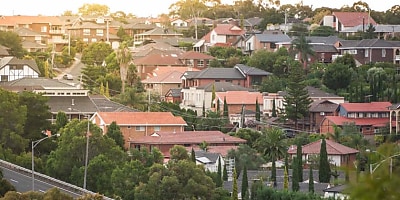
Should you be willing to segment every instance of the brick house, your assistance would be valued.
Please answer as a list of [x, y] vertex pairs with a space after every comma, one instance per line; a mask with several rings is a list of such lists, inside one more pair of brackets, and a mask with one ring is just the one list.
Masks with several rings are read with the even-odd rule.
[[181, 93], [181, 88], [173, 88], [169, 90], [165, 95], [165, 101], [168, 102], [180, 104], [182, 102]]
[[181, 84], [182, 84], [180, 77], [182, 76], [182, 73], [178, 71], [169, 71], [171, 72], [164, 73], [154, 77], [143, 80], [142, 81], [146, 90], [147, 91], [151, 93], [156, 94], [161, 96], [161, 100], [165, 100], [163, 98], [170, 89], [179, 88], [181, 88]]
[[400, 41], [393, 41], [377, 39], [365, 39], [361, 40], [345, 40], [340, 42], [340, 46], [337, 48], [340, 52], [341, 55], [347, 54], [351, 54], [359, 64], [365, 64], [379, 62], [387, 62], [396, 64], [400, 64]]
[[[395, 125], [393, 126], [392, 124], [392, 128], [390, 130], [390, 134], [394, 133], [397, 134], [400, 132], [400, 103], [396, 103], [398, 104], [394, 104], [389, 107], [390, 117], [390, 122]], [[393, 128], [394, 126], [394, 130]]]
[[368, 12], [334, 12], [330, 15], [324, 16], [323, 20], [320, 23], [320, 25], [327, 26], [329, 26], [333, 28], [337, 31], [339, 32], [358, 25], [363, 25], [363, 24], [367, 25], [370, 24], [375, 25], [377, 24], [372, 17], [370, 17]]
[[165, 29], [160, 27], [155, 27], [154, 29], [147, 31], [143, 33], [135, 34], [134, 37], [134, 45], [136, 46], [141, 45], [146, 41], [150, 41], [158, 39], [169, 38], [173, 38], [182, 37], [183, 35], [183, 34], [175, 32], [174, 30]]
[[332, 102], [328, 100], [318, 100], [312, 102], [309, 109], [310, 115], [310, 131], [315, 132], [319, 132], [320, 125], [323, 119], [327, 116], [337, 116], [338, 112], [339, 104], [337, 103]]
[[272, 52], [272, 51], [276, 51], [278, 49], [276, 43], [283, 42], [289, 42], [292, 40], [291, 39], [288, 35], [276, 32], [277, 33], [259, 33], [253, 34], [245, 40], [245, 46], [244, 51], [251, 55], [252, 53], [253, 52], [262, 49]]
[[188, 51], [184, 53], [180, 55], [179, 54], [179, 59], [188, 66], [195, 68], [203, 69], [209, 67], [209, 65], [210, 61], [214, 59], [214, 57], [209, 55], [198, 52], [192, 51]]
[[362, 133], [366, 138], [373, 139], [374, 134], [379, 133], [379, 129], [383, 128], [389, 124], [389, 108], [392, 104], [389, 102], [372, 102], [368, 103], [342, 103], [339, 105], [338, 112], [339, 116], [326, 116], [322, 121], [320, 125], [320, 133], [322, 134], [333, 133], [334, 129], [333, 126], [335, 125], [341, 127], [347, 124], [353, 124], [360, 128], [360, 133]]
[[[341, 166], [349, 166], [353, 165], [354, 161], [356, 161], [356, 156], [359, 151], [355, 149], [348, 147], [333, 141], [334, 140], [326, 140], [326, 147], [328, 159], [332, 165]], [[322, 139], [317, 141], [313, 142], [302, 146], [302, 157], [303, 161], [306, 161], [306, 164], [309, 164], [311, 160], [315, 160], [320, 153]], [[297, 146], [293, 145], [289, 148], [288, 153], [292, 158], [296, 157], [297, 151]]]
[[245, 144], [246, 140], [228, 135], [218, 131], [162, 131], [158, 132], [155, 132], [149, 135], [139, 138], [132, 140], [128, 140], [130, 148], [135, 148], [137, 149], [146, 148], [149, 150], [156, 147], [163, 153], [165, 160], [169, 160], [170, 156], [169, 150], [175, 145], [179, 145], [183, 146], [187, 148], [198, 148], [199, 144], [206, 142], [210, 148], [228, 148], [232, 149], [240, 144]]
[[186, 66], [178, 57], [176, 54], [172, 53], [172, 54], [161, 53], [159, 54], [150, 54], [146, 56], [132, 60], [136, 67], [138, 75], [142, 81], [143, 80], [146, 79], [148, 74], [150, 74], [159, 67], [180, 67], [185, 68]]
[[199, 41], [194, 45], [193, 49], [198, 52], [208, 52], [208, 49], [213, 46], [234, 47], [237, 43], [242, 37], [245, 33], [245, 30], [243, 30], [239, 27], [235, 25], [229, 24], [217, 24], [215, 28], [208, 33]]
[[175, 116], [170, 112], [97, 112], [92, 116], [91, 121], [97, 125], [103, 130], [103, 134], [106, 134], [110, 124], [115, 121], [119, 127], [124, 137], [125, 143], [125, 147], [129, 148], [131, 142], [138, 140], [143, 137], [152, 135], [155, 132], [164, 131], [175, 132], [179, 132], [184, 131], [184, 127], [187, 126], [186, 122], [180, 117]]

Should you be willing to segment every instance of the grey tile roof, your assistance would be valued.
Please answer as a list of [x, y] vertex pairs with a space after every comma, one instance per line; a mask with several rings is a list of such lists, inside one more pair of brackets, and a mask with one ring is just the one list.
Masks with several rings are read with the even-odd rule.
[[259, 40], [261, 42], [287, 42], [291, 41], [291, 38], [288, 36], [284, 34], [257, 34], [255, 35], [258, 41]]
[[306, 88], [310, 97], [340, 97], [336, 95], [335, 94], [329, 93], [317, 88], [309, 86], [306, 87]]
[[239, 70], [245, 74], [250, 75], [256, 75], [265, 76], [272, 75], [272, 73], [268, 72], [265, 71], [257, 68], [248, 66], [243, 64], [236, 64], [234, 67], [234, 68]]
[[310, 43], [328, 44], [332, 45], [339, 41], [341, 41], [341, 39], [336, 36], [330, 36], [326, 37], [318, 36], [307, 36], [306, 38], [307, 42], [309, 39]]
[[[400, 32], [400, 25], [390, 25], [376, 24], [378, 25], [374, 25], [375, 31], [373, 32], [378, 33], [385, 33]], [[350, 33], [363, 31], [363, 25], [359, 25], [349, 28], [344, 29], [346, 30], [339, 31], [342, 32], [350, 32]], [[365, 25], [364, 28], [365, 31], [367, 29], [369, 25]]]
[[194, 78], [199, 79], [245, 79], [245, 78], [237, 69], [231, 68], [207, 68], [199, 72]]
[[192, 79], [196, 77], [200, 72], [201, 71], [187, 71], [182, 75], [187, 79]]
[[174, 32], [173, 30], [166, 29], [159, 27], [157, 27], [153, 29], [140, 34], [136, 34], [139, 35], [182, 35], [184, 34]]
[[400, 41], [392, 41], [377, 39], [362, 39], [364, 40], [356, 41], [347, 40], [345, 41], [341, 41], [342, 46], [337, 49], [354, 48], [369, 48], [373, 47], [378, 48], [383, 48], [388, 47], [386, 48], [400, 47]]
[[98, 112], [137, 112], [138, 110], [131, 108], [116, 102], [112, 101], [104, 96], [102, 95], [91, 95], [90, 98], [97, 108]]
[[244, 21], [246, 21], [251, 25], [253, 26], [258, 25], [260, 24], [263, 19], [264, 18], [256, 17], [252, 17], [254, 18], [249, 18]]
[[326, 52], [337, 53], [338, 51], [333, 45], [317, 44], [312, 44], [311, 47], [313, 51], [318, 52]]
[[172, 97], [180, 97], [181, 95], [181, 90], [183, 89], [179, 88], [174, 88], [169, 90], [172, 92], [170, 93]]
[[198, 40], [191, 38], [180, 38], [182, 37], [177, 38], [173, 37], [175, 38], [166, 38], [158, 39], [154, 39], [152, 40], [156, 42], [157, 43], [165, 43], [175, 47], [178, 47], [182, 42], [185, 43], [189, 43], [194, 44], [198, 42]]
[[206, 85], [198, 87], [196, 88], [199, 89], [204, 89], [204, 91], [209, 92], [213, 91], [212, 90], [213, 84], [215, 88], [216, 93], [217, 92], [235, 91], [256, 91], [253, 89], [247, 88], [234, 84], [227, 82], [216, 82], [214, 83], [210, 83]]
[[45, 34], [41, 34], [43, 33], [36, 32], [30, 29], [22, 27], [20, 27], [16, 29], [13, 31], [21, 37], [28, 36], [48, 36]]
[[339, 104], [334, 103], [327, 100], [319, 100], [317, 101], [313, 101], [310, 106], [309, 111], [312, 112], [334, 112], [338, 109], [339, 105]]
[[216, 163], [218, 160], [218, 158], [220, 154], [216, 153], [206, 152], [201, 150], [199, 151], [195, 151], [195, 156], [198, 157], [205, 157], [207, 158], [214, 163]]
[[56, 88], [73, 89], [77, 89], [77, 88], [66, 83], [62, 82], [57, 79], [51, 79], [42, 77], [36, 78], [31, 78], [26, 77], [19, 79], [8, 82], [1, 83], [4, 85], [12, 87], [27, 87], [44, 88], [42, 89], [49, 88]]

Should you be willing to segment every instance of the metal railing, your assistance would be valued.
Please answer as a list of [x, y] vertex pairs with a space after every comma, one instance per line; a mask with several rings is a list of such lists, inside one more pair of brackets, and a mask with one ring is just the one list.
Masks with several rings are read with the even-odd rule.
[[[84, 195], [87, 194], [97, 194], [97, 193], [87, 190], [77, 186], [71, 184], [51, 177], [37, 172], [34, 172], [35, 178], [36, 180], [40, 180], [53, 185], [57, 187], [73, 193]], [[8, 162], [0, 159], [0, 166], [9, 169], [9, 170], [17, 172], [30, 176], [32, 175], [32, 171], [31, 169], [27, 169], [17, 165]], [[114, 200], [114, 199], [104, 196], [103, 197], [104, 200]]]

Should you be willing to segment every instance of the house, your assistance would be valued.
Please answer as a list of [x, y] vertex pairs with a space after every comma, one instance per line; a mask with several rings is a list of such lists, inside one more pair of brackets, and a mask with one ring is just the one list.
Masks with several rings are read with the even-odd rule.
[[161, 53], [163, 54], [152, 54], [133, 60], [134, 65], [135, 64], [137, 71], [137, 73], [141, 80], [142, 80], [146, 79], [148, 74], [150, 74], [156, 69], [160, 67], [181, 67], [186, 69], [186, 65], [179, 59], [178, 55], [174, 54], [167, 54]]
[[181, 88], [181, 84], [182, 84], [181, 80], [182, 72], [176, 71], [171, 71], [165, 73], [158, 76], [154, 76], [154, 77], [143, 80], [142, 79], [142, 84], [144, 84], [144, 88], [151, 93], [156, 94], [161, 96], [161, 100], [165, 100], [163, 98], [170, 89], [177, 88]]
[[[392, 24], [376, 24], [374, 27], [375, 31], [373, 32], [376, 33], [378, 38], [381, 39], [387, 40], [389, 39], [400, 35], [400, 25]], [[351, 28], [345, 29], [347, 30], [343, 30], [340, 32], [346, 34], [346, 36], [350, 36], [355, 34], [358, 33], [363, 32], [368, 29], [369, 25], [370, 24], [367, 24], [363, 25], [358, 25]]]
[[180, 54], [184, 53], [184, 51], [183, 50], [179, 48], [163, 42], [157, 42], [158, 40], [154, 43], [149, 43], [145, 45], [136, 47], [130, 48], [131, 53], [132, 51], [132, 56], [133, 60], [144, 57], [149, 55], [158, 54], [181, 55]]
[[188, 22], [185, 20], [178, 18], [171, 20], [170, 25], [173, 27], [177, 28], [186, 27], [188, 26]]
[[[356, 156], [359, 151], [355, 149], [348, 147], [333, 141], [334, 140], [326, 140], [326, 147], [328, 159], [332, 165], [341, 166], [348, 166], [353, 165], [353, 162], [356, 161]], [[320, 153], [322, 139], [316, 141], [302, 146], [302, 159], [308, 164], [317, 158]], [[297, 152], [297, 146], [293, 145], [289, 148], [288, 153], [292, 158], [296, 156]]]
[[166, 102], [175, 103], [180, 104], [182, 102], [181, 93], [181, 88], [173, 88], [171, 89], [166, 93], [164, 98]]
[[207, 68], [202, 70], [198, 72], [189, 72], [185, 73], [182, 77], [183, 84], [183, 88], [192, 87], [202, 86], [214, 82], [227, 82], [235, 84], [244, 87], [250, 88], [255, 87], [261, 84], [262, 80], [272, 74], [266, 71], [256, 68], [255, 68], [240, 64], [238, 64], [232, 68]]
[[324, 198], [331, 198], [339, 200], [343, 200], [350, 199], [350, 197], [346, 192], [348, 189], [349, 188], [348, 185], [336, 185], [338, 186], [329, 187], [323, 190], [324, 194]]
[[308, 43], [311, 45], [311, 49], [315, 52], [314, 56], [311, 56], [309, 59], [310, 63], [318, 62], [323, 63], [332, 63], [334, 59], [339, 53], [339, 52], [336, 47], [339, 47], [341, 39], [336, 36], [329, 36], [325, 37], [319, 36], [309, 36], [305, 39], [310, 42]]
[[248, 54], [252, 55], [252, 52], [263, 49], [272, 52], [272, 51], [276, 51], [278, 49], [276, 43], [283, 42], [289, 42], [292, 40], [288, 35], [276, 32], [272, 33], [267, 33], [269, 34], [263, 33], [257, 33], [253, 34], [246, 39], [245, 42], [245, 46], [244, 51]]
[[159, 27], [157, 27], [153, 29], [152, 30], [134, 35], [134, 45], [137, 46], [141, 45], [146, 41], [151, 41], [155, 39], [170, 38], [178, 38], [183, 36], [183, 34], [175, 32], [172, 30], [166, 29]]
[[91, 121], [101, 128], [104, 134], [106, 134], [108, 130], [109, 125], [114, 121], [119, 126], [122, 133], [124, 137], [125, 143], [125, 148], [134, 147], [131, 142], [144, 141], [139, 138], [149, 138], [144, 136], [151, 136], [153, 133], [162, 131], [177, 132], [182, 132], [187, 125], [182, 117], [175, 116], [170, 112], [97, 112], [92, 116]]
[[172, 130], [168, 131], [157, 131], [148, 135], [139, 138], [127, 140], [130, 148], [142, 149], [140, 148], [146, 148], [150, 150], [155, 147], [159, 149], [163, 154], [165, 160], [170, 160], [170, 155], [169, 150], [176, 145], [181, 145], [187, 148], [191, 148], [192, 147], [197, 148], [201, 143], [206, 142], [208, 145], [208, 147], [216, 147], [214, 148], [224, 147], [233, 148], [238, 145], [246, 143], [246, 140], [234, 137], [223, 133], [219, 131], [177, 131]]
[[194, 45], [194, 50], [200, 52], [208, 52], [209, 47], [215, 46], [232, 47], [236, 47], [235, 45], [238, 41], [244, 34], [246, 32], [237, 26], [230, 24], [217, 24], [216, 27], [203, 37], [199, 42]]
[[[240, 91], [228, 91], [224, 92], [216, 92], [216, 97], [213, 101], [214, 105], [214, 109], [219, 107], [221, 112], [223, 111], [224, 105], [225, 100], [227, 105], [228, 110], [228, 114], [231, 124], [239, 124], [239, 127], [244, 127], [244, 124], [240, 124], [241, 120], [241, 117], [245, 117], [244, 122], [251, 121], [256, 121], [255, 117], [255, 113], [257, 110], [256, 105], [256, 101], [258, 101], [261, 111], [262, 103], [262, 93], [258, 92]], [[251, 117], [245, 115], [244, 110], [251, 111], [254, 112], [247, 112]], [[219, 106], [216, 105], [219, 104]]]
[[[262, 110], [265, 115], [270, 116], [272, 115], [272, 110], [274, 102], [275, 100], [275, 108], [278, 113], [283, 112], [285, 108], [284, 103], [284, 97], [288, 94], [284, 91], [280, 91], [276, 93], [263, 93], [263, 108]], [[344, 97], [342, 97], [323, 91], [320, 89], [314, 87], [308, 86], [307, 85], [306, 89], [311, 100], [314, 101], [328, 100], [333, 103], [339, 104], [340, 103], [344, 103]]]
[[11, 56], [7, 57], [1, 58], [0, 63], [0, 82], [4, 82], [11, 81], [22, 78], [26, 77], [31, 78], [38, 78], [40, 74], [39, 68], [34, 60], [31, 60], [19, 59], [15, 57], [9, 57]]
[[185, 64], [194, 68], [203, 69], [209, 67], [209, 64], [211, 60], [215, 59], [214, 57], [203, 53], [192, 51], [188, 51], [184, 53], [183, 52], [180, 56], [179, 54], [179, 59]]
[[380, 129], [386, 127], [389, 123], [389, 107], [393, 105], [389, 102], [372, 102], [368, 103], [340, 103], [338, 112], [339, 116], [326, 116], [322, 121], [320, 125], [320, 133], [322, 134], [333, 133], [335, 125], [341, 127], [348, 124], [353, 124], [358, 127], [360, 131], [366, 138], [373, 139], [374, 134], [379, 133]]
[[214, 172], [217, 173], [218, 171], [218, 165], [220, 161], [221, 168], [222, 170], [225, 163], [225, 161], [221, 154], [217, 153], [214, 153], [202, 150], [197, 150], [199, 151], [194, 151], [195, 153], [196, 164], [204, 166], [205, 170], [210, 172]]
[[212, 82], [203, 86], [191, 87], [185, 87], [181, 89], [182, 97], [182, 102], [179, 106], [183, 109], [190, 109], [197, 112], [200, 117], [203, 113], [203, 105], [206, 111], [211, 110], [212, 98], [212, 92], [214, 87], [215, 92], [236, 91], [255, 91], [255, 90], [248, 88], [243, 87], [229, 82]]
[[156, 26], [152, 24], [146, 24], [143, 22], [131, 22], [133, 23], [123, 24], [121, 26], [124, 30], [126, 34], [133, 38], [135, 35], [144, 33], [148, 31], [152, 30], [157, 27]]
[[347, 54], [351, 54], [359, 65], [361, 64], [365, 64], [379, 62], [388, 62], [396, 64], [400, 64], [400, 41], [393, 41], [377, 39], [364, 39], [362, 40], [345, 40], [340, 42], [340, 46], [337, 49], [339, 50], [341, 55]]
[[324, 16], [323, 20], [320, 23], [320, 25], [327, 26], [329, 26], [333, 28], [337, 31], [339, 32], [358, 25], [369, 24], [375, 25], [377, 24], [374, 20], [369, 14], [368, 12], [334, 12], [330, 15]]
[[309, 109], [310, 117], [310, 131], [315, 132], [319, 132], [320, 125], [325, 116], [337, 116], [338, 114], [339, 103], [335, 103], [329, 100], [317, 100], [312, 102]]
[[2, 45], [0, 45], [0, 59], [4, 57], [10, 56], [9, 51], [11, 49]]
[[388, 107], [390, 114], [389, 112], [390, 119], [389, 121], [393, 124], [394, 124], [395, 129], [393, 131], [392, 127], [390, 130], [390, 134], [394, 133], [397, 134], [400, 132], [400, 103], [399, 103], [391, 105], [389, 108]]
[[42, 33], [33, 31], [30, 29], [24, 27], [20, 27], [14, 30], [14, 32], [19, 35], [20, 39], [21, 37], [21, 41], [27, 41], [36, 43], [41, 44], [47, 44], [48, 36], [46, 33]]

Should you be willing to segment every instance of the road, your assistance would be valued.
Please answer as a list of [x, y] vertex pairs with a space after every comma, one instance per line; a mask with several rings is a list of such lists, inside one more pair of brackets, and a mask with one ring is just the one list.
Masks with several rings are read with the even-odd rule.
[[[77, 54], [72, 65], [70, 67], [66, 68], [60, 68], [54, 69], [60, 73], [55, 77], [54, 78], [66, 83], [71, 84], [77, 85], [80, 84], [81, 74], [82, 68], [86, 67], [85, 66], [80, 60], [81, 56], [80, 54]], [[66, 74], [70, 74], [73, 76], [73, 80], [67, 80], [63, 79], [63, 76]]]
[[[22, 193], [33, 190], [32, 189], [32, 177], [27, 175], [12, 171], [6, 168], [4, 168], [0, 166], [1, 171], [2, 170], [4, 178], [8, 180], [15, 187], [17, 191]], [[46, 183], [42, 181], [38, 180], [35, 179], [35, 191], [43, 192], [43, 193], [52, 188], [56, 187], [56, 186]], [[74, 198], [80, 197], [81, 195], [59, 188], [60, 190]]]

